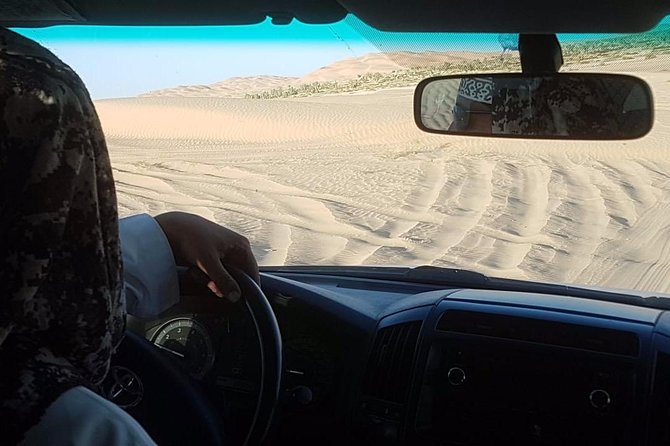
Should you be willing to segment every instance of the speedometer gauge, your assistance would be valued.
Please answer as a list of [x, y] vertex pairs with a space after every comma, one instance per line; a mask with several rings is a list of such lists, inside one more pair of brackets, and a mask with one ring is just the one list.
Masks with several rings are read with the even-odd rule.
[[185, 318], [177, 318], [169, 321], [159, 328], [153, 337], [152, 341], [159, 348], [173, 355], [180, 361], [181, 361], [189, 373], [196, 378], [202, 378], [210, 369], [214, 362], [214, 351], [211, 339], [205, 328], [193, 319]]

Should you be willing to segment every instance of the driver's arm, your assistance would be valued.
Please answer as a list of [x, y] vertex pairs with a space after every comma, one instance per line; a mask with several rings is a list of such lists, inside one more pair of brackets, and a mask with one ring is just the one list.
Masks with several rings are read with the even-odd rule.
[[242, 270], [259, 282], [258, 266], [254, 257], [248, 240], [238, 233], [196, 215], [180, 212], [168, 212], [154, 217], [144, 214], [121, 219], [119, 225], [126, 286], [127, 309], [130, 314], [143, 318], [152, 318], [179, 301], [179, 291], [176, 264], [200, 270], [212, 294], [235, 302], [240, 296], [240, 288], [225, 269], [232, 267]]
[[119, 231], [123, 263], [127, 310], [129, 314], [142, 318], [151, 318], [161, 313], [179, 301], [179, 288], [175, 260], [168, 240], [157, 221], [146, 213], [120, 219], [119, 224]]

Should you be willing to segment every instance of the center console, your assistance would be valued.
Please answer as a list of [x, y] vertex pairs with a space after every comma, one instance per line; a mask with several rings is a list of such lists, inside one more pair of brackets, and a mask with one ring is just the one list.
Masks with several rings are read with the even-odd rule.
[[432, 439], [472, 445], [511, 444], [632, 444], [637, 389], [642, 383], [644, 369], [638, 368], [639, 338], [635, 332], [591, 327], [561, 322], [463, 310], [448, 310], [442, 316], [436, 328], [446, 334], [432, 343], [424, 369], [415, 423], [416, 433]]
[[[657, 322], [662, 314], [659, 310], [555, 296], [530, 295], [468, 290], [451, 294], [432, 307], [407, 311], [382, 320], [372, 353], [375, 364], [368, 365], [356, 421], [368, 431], [367, 438], [378, 444], [478, 445], [627, 445], [660, 444], [654, 438], [668, 438], [669, 428], [654, 429], [654, 417], [650, 417], [654, 384], [658, 389], [661, 377], [654, 382], [657, 359], [670, 357], [659, 351]], [[659, 410], [666, 414], [670, 412], [670, 401], [666, 401]], [[670, 416], [656, 423], [661, 427], [670, 423]], [[387, 375], [379, 373], [380, 360], [389, 362], [381, 367]], [[391, 339], [390, 335], [395, 329], [402, 338]], [[386, 381], [392, 384], [390, 389], [379, 388]]]

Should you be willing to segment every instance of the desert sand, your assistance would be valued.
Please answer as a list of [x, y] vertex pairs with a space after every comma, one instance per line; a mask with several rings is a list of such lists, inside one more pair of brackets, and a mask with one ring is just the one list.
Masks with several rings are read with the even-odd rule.
[[473, 269], [489, 275], [666, 292], [670, 290], [670, 125], [670, 73], [656, 72], [641, 75], [652, 85], [656, 100], [656, 121], [652, 133], [639, 140], [619, 142], [557, 142], [438, 136], [420, 132], [412, 121], [412, 88], [397, 88], [373, 92], [270, 100], [190, 94], [182, 89], [154, 96], [98, 101], [96, 105], [109, 143], [122, 215], [178, 209], [201, 214], [248, 236], [261, 265], [306, 264], [337, 264], [432, 265]]

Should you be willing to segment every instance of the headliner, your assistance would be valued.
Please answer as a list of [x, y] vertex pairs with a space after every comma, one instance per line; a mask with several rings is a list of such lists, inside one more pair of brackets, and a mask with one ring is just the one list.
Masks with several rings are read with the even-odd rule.
[[446, 0], [244, 0], [105, 0], [2, 0], [0, 4], [0, 24], [6, 26], [48, 26], [60, 24], [121, 25], [223, 25], [260, 23], [270, 16], [277, 25], [295, 19], [306, 23], [325, 24], [339, 21], [350, 12], [369, 25], [384, 31], [436, 32], [554, 33], [585, 32], [629, 33], [650, 30], [670, 11], [670, 2], [663, 0], [564, 0], [558, 3], [545, 0], [478, 0]]

